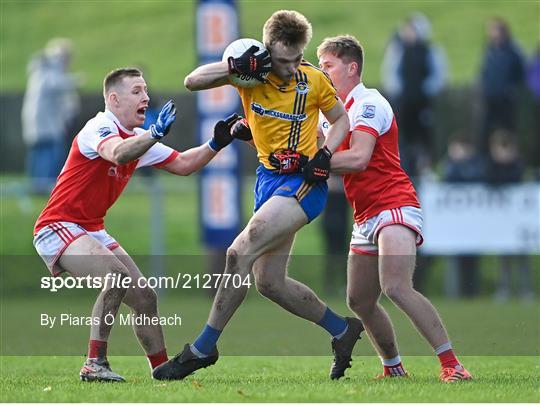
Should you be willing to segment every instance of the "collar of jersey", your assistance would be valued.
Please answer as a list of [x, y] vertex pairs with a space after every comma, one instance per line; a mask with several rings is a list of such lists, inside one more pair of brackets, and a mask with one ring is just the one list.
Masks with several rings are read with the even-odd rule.
[[272, 72], [267, 76], [267, 80], [272, 86], [281, 91], [288, 91], [293, 90], [296, 86], [296, 81], [294, 77], [291, 80], [287, 85], [282, 86], [281, 84], [283, 83], [281, 79], [276, 75]]
[[128, 135], [133, 135], [136, 133], [133, 131], [131, 131], [127, 129], [123, 126], [122, 125], [118, 119], [110, 110], [107, 109], [106, 108], [104, 113], [106, 117], [110, 119], [118, 126], [120, 130]]
[[347, 96], [345, 101], [344, 104], [346, 105], [353, 96], [354, 93], [358, 92], [362, 92], [365, 90], [365, 86], [361, 81], [358, 85], [353, 88]]

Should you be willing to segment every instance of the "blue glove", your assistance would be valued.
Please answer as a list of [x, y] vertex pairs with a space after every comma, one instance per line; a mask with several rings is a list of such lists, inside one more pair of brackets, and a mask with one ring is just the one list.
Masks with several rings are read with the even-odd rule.
[[162, 108], [158, 116], [156, 123], [150, 126], [150, 130], [152, 138], [159, 140], [166, 135], [169, 131], [172, 124], [176, 118], [176, 109], [174, 103], [170, 99]]

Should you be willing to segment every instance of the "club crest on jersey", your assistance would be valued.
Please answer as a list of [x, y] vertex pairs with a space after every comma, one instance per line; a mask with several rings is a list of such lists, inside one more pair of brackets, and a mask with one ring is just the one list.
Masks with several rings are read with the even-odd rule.
[[119, 180], [124, 181], [126, 181], [130, 179], [130, 176], [123, 173], [123, 171], [116, 166], [110, 166], [108, 170], [108, 176], [114, 177]]
[[364, 118], [370, 119], [375, 117], [375, 112], [376, 108], [374, 105], [370, 105], [368, 104], [363, 106], [362, 112], [361, 116]]
[[107, 127], [103, 127], [98, 130], [99, 136], [103, 138], [110, 134], [111, 134], [112, 131]]
[[302, 81], [303, 82], [298, 82], [296, 86], [296, 92], [301, 95], [308, 93], [309, 89], [307, 83]]

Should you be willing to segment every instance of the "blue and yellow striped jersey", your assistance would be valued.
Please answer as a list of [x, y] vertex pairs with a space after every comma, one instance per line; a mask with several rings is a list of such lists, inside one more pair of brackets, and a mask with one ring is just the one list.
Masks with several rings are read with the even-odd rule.
[[267, 168], [272, 169], [268, 161], [269, 155], [273, 152], [288, 149], [292, 149], [299, 153], [312, 157], [317, 152], [317, 127], [319, 116], [319, 110], [324, 112], [333, 108], [338, 101], [337, 93], [330, 80], [322, 71], [306, 61], [302, 61], [294, 78], [287, 86], [281, 86], [281, 80], [271, 72], [268, 78], [268, 82], [252, 88], [237, 87], [241, 98], [246, 118], [250, 126], [260, 162]]

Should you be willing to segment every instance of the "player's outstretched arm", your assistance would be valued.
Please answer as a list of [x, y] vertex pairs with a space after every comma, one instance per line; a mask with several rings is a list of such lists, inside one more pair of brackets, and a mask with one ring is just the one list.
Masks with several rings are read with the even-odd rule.
[[349, 149], [337, 152], [332, 156], [331, 163], [331, 171], [334, 173], [343, 174], [356, 172], [360, 172], [366, 169], [372, 156], [372, 153], [376, 143], [376, 138], [368, 132], [355, 130], [351, 135], [351, 139]]
[[229, 84], [228, 74], [229, 76], [228, 64], [225, 60], [220, 62], [216, 62], [200, 66], [188, 75], [184, 80], [184, 84], [187, 89], [191, 91], [196, 91], [218, 87]]
[[173, 174], [183, 176], [187, 176], [199, 170], [209, 163], [217, 153], [209, 147], [208, 143], [191, 148], [181, 153], [171, 162], [161, 167], [163, 169]]
[[171, 99], [161, 109], [156, 123], [151, 126], [149, 130], [139, 136], [135, 136], [122, 140], [118, 137], [113, 138], [106, 142], [104, 142], [97, 152], [102, 158], [111, 162], [117, 165], [122, 165], [133, 161], [139, 158], [153, 146], [157, 142], [168, 133], [172, 124], [176, 118], [176, 108]]
[[[209, 163], [216, 154], [222, 149], [229, 145], [234, 140], [231, 130], [242, 118], [236, 114], [232, 114], [225, 119], [217, 122], [214, 128], [214, 133], [212, 139], [205, 144], [188, 150], [179, 154], [174, 160], [163, 167], [166, 171], [174, 174], [184, 176], [189, 175], [199, 170]], [[237, 128], [235, 134], [239, 133]]]

